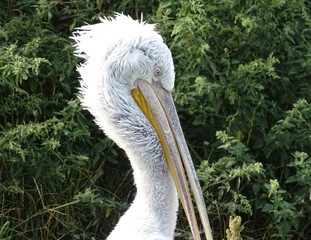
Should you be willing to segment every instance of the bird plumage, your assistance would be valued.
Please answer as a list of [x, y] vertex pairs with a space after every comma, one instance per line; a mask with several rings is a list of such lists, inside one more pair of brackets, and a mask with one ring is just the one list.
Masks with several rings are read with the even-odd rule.
[[142, 79], [152, 85], [160, 86], [165, 91], [169, 92], [173, 89], [175, 77], [174, 68], [171, 52], [163, 42], [162, 38], [155, 30], [155, 26], [134, 20], [121, 14], [117, 14], [114, 18], [101, 19], [101, 23], [81, 27], [74, 34], [73, 38], [76, 42], [76, 55], [84, 59], [84, 62], [77, 67], [81, 77], [80, 83], [81, 87], [79, 93], [81, 103], [94, 117], [96, 122], [109, 138], [116, 142], [118, 146], [124, 149], [130, 160], [133, 169], [134, 181], [137, 188], [137, 194], [129, 209], [121, 218], [119, 222], [107, 240], [133, 239], [173, 239], [177, 216], [178, 200], [176, 188], [167, 164], [166, 158], [158, 135], [133, 97], [132, 91], [137, 88], [137, 80]]
[[[117, 15], [115, 19], [103, 19], [102, 23], [83, 27], [75, 33], [76, 47], [76, 54], [84, 58], [86, 62], [79, 66], [78, 70], [81, 76], [80, 98], [83, 106], [91, 112], [100, 128], [124, 150], [130, 159], [134, 174], [134, 178], [137, 189], [137, 194], [134, 201], [129, 209], [124, 215], [108, 239], [164, 239], [172, 239], [176, 221], [178, 204], [176, 191], [167, 167], [158, 137], [148, 121], [140, 110], [129, 92], [134, 88], [134, 82], [137, 78], [152, 79], [156, 80], [158, 71], [167, 78], [165, 86], [169, 91], [173, 88], [174, 80], [174, 70], [170, 52], [164, 44], [159, 34], [154, 31], [154, 25], [141, 23], [123, 15]], [[123, 32], [118, 32], [118, 29], [123, 29]]]

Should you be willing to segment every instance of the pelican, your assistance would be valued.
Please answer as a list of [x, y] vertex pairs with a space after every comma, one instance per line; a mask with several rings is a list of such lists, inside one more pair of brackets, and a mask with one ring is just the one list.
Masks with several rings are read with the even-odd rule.
[[102, 19], [100, 23], [92, 25], [87, 25], [77, 29], [72, 38], [75, 40], [75, 54], [83, 59], [83, 63], [76, 67], [81, 77], [79, 95], [82, 106], [88, 110], [94, 117], [96, 123], [119, 147], [125, 150], [133, 169], [134, 181], [137, 189], [137, 193], [134, 200], [107, 239], [112, 240], [170, 240], [174, 238], [179, 198], [185, 211], [191, 230], [194, 239], [201, 239], [189, 188], [191, 189], [199, 212], [206, 239], [212, 239], [211, 231], [203, 196], [178, 118], [171, 94], [175, 79], [174, 67], [171, 52], [164, 43], [162, 38], [155, 29], [155, 25], [135, 20], [122, 14], [117, 14], [113, 17]]

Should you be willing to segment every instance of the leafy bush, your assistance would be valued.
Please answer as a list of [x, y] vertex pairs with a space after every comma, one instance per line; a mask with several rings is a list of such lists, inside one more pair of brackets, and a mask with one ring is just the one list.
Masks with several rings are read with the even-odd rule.
[[[72, 42], [69, 38], [74, 27], [82, 25], [85, 21], [94, 19], [104, 15], [104, 9], [108, 8], [108, 3], [75, 1], [36, 1], [1, 1], [0, 16], [1, 50], [0, 61], [0, 185], [1, 200], [0, 223], [0, 239], [89, 239], [94, 236], [107, 234], [118, 219], [118, 212], [125, 209], [125, 205], [119, 203], [117, 196], [122, 197], [124, 187], [121, 183], [131, 182], [129, 170], [128, 164], [123, 153], [114, 147], [112, 142], [105, 138], [93, 123], [91, 117], [82, 112], [76, 97], [78, 76], [75, 71], [76, 60], [73, 55]], [[125, 3], [111, 8], [107, 13], [130, 6]], [[105, 170], [112, 175], [105, 174]]]
[[175, 95], [189, 142], [200, 164], [199, 173], [204, 185], [205, 194], [209, 207], [211, 221], [216, 235], [220, 234], [224, 238], [230, 215], [240, 215], [245, 228], [240, 235], [244, 238], [267, 239], [307, 239], [311, 237], [310, 226], [310, 176], [311, 130], [311, 5], [305, 1], [212, 1], [180, 1], [177, 7], [174, 0], [162, 7], [161, 12], [165, 21], [159, 27], [170, 43], [175, 60], [177, 80]]
[[[86, 239], [106, 237], [135, 195], [129, 163], [124, 153], [102, 134], [92, 122], [92, 117], [80, 107], [75, 95], [78, 84], [75, 69], [78, 60], [73, 57], [72, 43], [69, 38], [74, 28], [97, 20], [116, 11], [125, 13], [139, 19], [142, 11], [147, 22], [158, 22], [158, 29], [173, 52], [176, 71], [176, 84], [174, 95], [181, 120], [203, 187], [215, 239], [233, 238], [256, 239], [309, 239], [311, 235], [311, 197], [311, 41], [311, 4], [304, 0], [217, 1], [138, 1], [67, 1], [25, 0], [13, 1], [3, 0], [0, 4], [0, 189], [1, 196], [0, 239]], [[177, 235], [183, 239], [190, 235], [186, 221], [181, 212], [178, 224]]]

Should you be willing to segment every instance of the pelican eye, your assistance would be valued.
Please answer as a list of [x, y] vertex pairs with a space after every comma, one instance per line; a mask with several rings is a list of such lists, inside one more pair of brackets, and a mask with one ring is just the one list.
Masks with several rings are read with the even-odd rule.
[[160, 77], [162, 74], [162, 69], [159, 67], [155, 67], [153, 71], [154, 76], [156, 77]]

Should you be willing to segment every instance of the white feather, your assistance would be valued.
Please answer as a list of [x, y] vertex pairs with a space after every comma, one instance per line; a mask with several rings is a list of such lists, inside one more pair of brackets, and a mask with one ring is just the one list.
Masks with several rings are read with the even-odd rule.
[[155, 70], [162, 73], [160, 85], [167, 90], [172, 91], [174, 84], [174, 69], [171, 54], [161, 37], [155, 30], [155, 25], [139, 22], [121, 14], [116, 14], [115, 18], [109, 18], [101, 19], [101, 23], [81, 27], [74, 34], [73, 38], [76, 42], [76, 55], [84, 59], [84, 63], [77, 67], [81, 77], [80, 99], [83, 106], [91, 112], [96, 122], [110, 138], [126, 151], [132, 165], [135, 183], [137, 188], [137, 194], [130, 208], [121, 218], [116, 227], [108, 238], [110, 240], [131, 239], [135, 240], [144, 239], [172, 239], [176, 223], [178, 204], [177, 194], [170, 174], [167, 167], [159, 140], [155, 132], [131, 96], [131, 91], [135, 86], [135, 80], [139, 78], [152, 82], [160, 81], [154, 74]]

